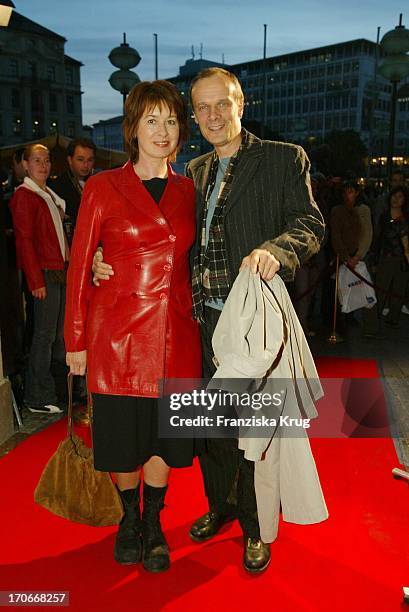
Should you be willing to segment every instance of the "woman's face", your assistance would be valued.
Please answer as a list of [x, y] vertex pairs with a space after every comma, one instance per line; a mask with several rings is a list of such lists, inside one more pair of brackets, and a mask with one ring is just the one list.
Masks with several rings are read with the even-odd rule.
[[401, 208], [404, 204], [405, 199], [402, 191], [398, 191], [391, 196], [391, 200], [390, 203], [392, 208]]
[[39, 148], [32, 151], [28, 160], [23, 160], [24, 167], [28, 175], [34, 182], [40, 186], [44, 186], [50, 174], [51, 166], [49, 151], [47, 149]]
[[345, 205], [354, 206], [358, 196], [358, 191], [357, 191], [352, 187], [347, 187], [343, 192], [343, 197]]
[[138, 141], [139, 155], [139, 159], [145, 159], [154, 160], [168, 158], [176, 150], [179, 140], [179, 124], [176, 116], [165, 103], [162, 107], [158, 106], [145, 110], [138, 124], [136, 135]]

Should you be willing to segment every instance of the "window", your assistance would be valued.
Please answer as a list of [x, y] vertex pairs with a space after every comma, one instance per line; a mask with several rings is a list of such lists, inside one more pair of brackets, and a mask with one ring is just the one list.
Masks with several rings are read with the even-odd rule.
[[31, 105], [32, 111], [37, 111], [41, 110], [41, 95], [39, 91], [37, 90], [32, 90], [31, 95]]
[[50, 82], [55, 82], [56, 80], [56, 69], [54, 65], [48, 65], [47, 68], [47, 77]]
[[71, 66], [67, 66], [65, 69], [65, 80], [66, 84], [71, 85], [73, 85], [74, 78], [73, 71], [73, 67]]
[[20, 95], [20, 90], [18, 89], [12, 89], [11, 92], [11, 104], [13, 109], [19, 109], [20, 107], [21, 102]]
[[3, 126], [2, 115], [0, 115], [0, 136], [4, 135], [3, 134]]
[[69, 94], [66, 97], [66, 101], [67, 113], [72, 114], [74, 114], [74, 96]]
[[37, 75], [37, 66], [35, 62], [31, 61], [29, 61], [28, 64], [28, 75], [33, 78], [35, 78]]
[[75, 137], [75, 122], [70, 121], [67, 125], [67, 136], [72, 138]]
[[17, 77], [18, 75], [18, 63], [16, 59], [10, 59], [9, 62], [9, 76], [12, 77]]
[[51, 121], [49, 131], [50, 134], [53, 134], [58, 132], [58, 126], [57, 121]]
[[39, 119], [34, 119], [33, 121], [32, 130], [33, 136], [37, 137], [38, 136], [40, 135], [40, 123]]
[[13, 128], [13, 133], [17, 135], [21, 134], [22, 128], [22, 121], [20, 117], [16, 116], [14, 117], [13, 118], [13, 122], [12, 126]]
[[49, 97], [49, 111], [52, 112], [58, 112], [58, 106], [57, 95], [54, 93], [50, 92]]

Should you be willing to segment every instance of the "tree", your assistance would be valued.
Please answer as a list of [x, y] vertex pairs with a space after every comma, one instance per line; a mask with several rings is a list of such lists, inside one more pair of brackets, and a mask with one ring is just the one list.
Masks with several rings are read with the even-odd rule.
[[[327, 173], [333, 176], [352, 177], [357, 177], [365, 174], [365, 159], [368, 154], [367, 148], [356, 131], [352, 130], [334, 130], [324, 139], [324, 145], [327, 156], [319, 155], [317, 160], [317, 167], [319, 160], [326, 166]], [[316, 167], [320, 171], [325, 172], [324, 168]]]

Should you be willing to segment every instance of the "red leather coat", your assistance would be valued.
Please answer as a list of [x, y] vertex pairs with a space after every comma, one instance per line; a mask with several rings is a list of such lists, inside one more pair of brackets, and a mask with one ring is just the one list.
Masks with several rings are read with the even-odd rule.
[[[168, 183], [159, 205], [152, 198], [128, 162], [123, 168], [103, 172], [89, 179], [84, 190], [72, 247], [68, 277], [65, 328], [65, 340], [67, 352], [87, 350], [88, 387], [91, 392], [111, 394], [154, 397], [159, 395], [158, 383], [164, 378], [193, 378], [201, 375], [200, 339], [198, 325], [192, 317], [192, 298], [188, 254], [195, 238], [195, 199], [193, 181], [175, 174], [169, 165]], [[107, 281], [100, 281], [100, 287], [93, 286], [91, 270], [93, 255], [99, 243], [103, 246], [104, 260], [112, 265], [115, 274]]]
[[47, 205], [42, 197], [23, 185], [16, 190], [10, 202], [10, 208], [12, 213], [16, 242], [17, 264], [24, 272], [30, 291], [46, 286], [43, 270], [48, 269], [52, 270], [59, 269], [64, 269], [64, 263], [57, 235], [52, 218]]

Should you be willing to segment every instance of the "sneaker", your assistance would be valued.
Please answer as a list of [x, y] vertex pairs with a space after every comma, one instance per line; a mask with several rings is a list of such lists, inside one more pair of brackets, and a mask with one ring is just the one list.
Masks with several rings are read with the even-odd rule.
[[48, 405], [40, 406], [26, 406], [29, 411], [33, 413], [51, 414], [62, 413], [63, 411], [58, 406], [50, 404], [46, 404]]
[[404, 314], [409, 315], [409, 310], [408, 306], [404, 305], [403, 304], [401, 311]]

